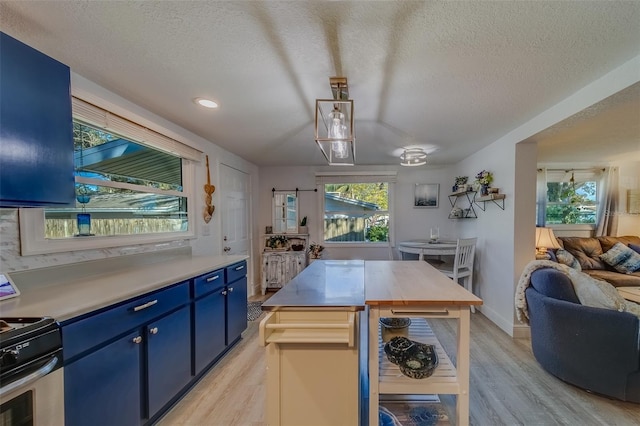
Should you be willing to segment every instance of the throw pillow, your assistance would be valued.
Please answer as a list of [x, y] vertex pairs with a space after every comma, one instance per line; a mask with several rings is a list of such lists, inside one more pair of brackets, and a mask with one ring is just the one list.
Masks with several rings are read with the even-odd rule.
[[629, 247], [635, 251], [640, 254], [640, 245], [632, 244], [634, 243], [629, 243]]
[[618, 242], [605, 253], [599, 256], [603, 261], [614, 268], [617, 272], [628, 274], [640, 270], [640, 254], [637, 253], [632, 249], [619, 242]]
[[558, 263], [566, 265], [578, 271], [581, 271], [581, 266], [579, 262], [571, 253], [564, 249], [560, 248], [555, 253]]

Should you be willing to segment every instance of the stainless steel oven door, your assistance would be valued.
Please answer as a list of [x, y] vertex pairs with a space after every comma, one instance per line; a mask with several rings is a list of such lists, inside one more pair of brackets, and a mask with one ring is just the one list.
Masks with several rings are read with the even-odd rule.
[[53, 357], [44, 365], [22, 378], [6, 385], [2, 383], [0, 390], [0, 425], [5, 426], [25, 425], [40, 426], [57, 426], [64, 425], [64, 399], [63, 368], [58, 368], [52, 371], [60, 361], [57, 357]]

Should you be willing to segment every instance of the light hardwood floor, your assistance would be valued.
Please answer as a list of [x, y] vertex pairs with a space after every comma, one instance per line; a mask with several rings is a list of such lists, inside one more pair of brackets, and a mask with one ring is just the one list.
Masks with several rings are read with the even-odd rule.
[[[533, 358], [529, 339], [512, 339], [480, 313], [472, 314], [471, 337], [470, 424], [483, 426], [506, 425], [606, 425], [628, 426], [640, 425], [640, 404], [625, 403], [594, 395], [560, 381], [543, 370]], [[250, 322], [242, 340], [157, 424], [163, 426], [183, 425], [196, 426], [265, 425], [265, 364], [264, 349], [258, 342], [258, 321]], [[448, 320], [430, 320], [430, 324], [448, 353], [455, 354], [455, 322]], [[440, 396], [443, 402], [453, 414], [454, 397]]]

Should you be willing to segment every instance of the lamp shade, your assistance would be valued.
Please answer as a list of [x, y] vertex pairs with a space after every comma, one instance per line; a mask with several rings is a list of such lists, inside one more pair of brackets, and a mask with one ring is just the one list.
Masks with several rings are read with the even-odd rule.
[[543, 248], [547, 249], [551, 248], [556, 249], [561, 248], [557, 241], [552, 229], [544, 227], [536, 227], [536, 248]]

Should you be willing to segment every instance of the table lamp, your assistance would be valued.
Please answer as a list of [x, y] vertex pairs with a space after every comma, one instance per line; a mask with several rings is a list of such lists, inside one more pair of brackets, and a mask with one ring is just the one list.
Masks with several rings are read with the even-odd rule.
[[548, 259], [547, 250], [550, 248], [557, 249], [562, 247], [558, 243], [556, 238], [551, 228], [541, 227], [536, 227], [536, 259]]

